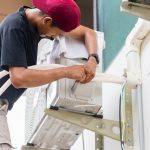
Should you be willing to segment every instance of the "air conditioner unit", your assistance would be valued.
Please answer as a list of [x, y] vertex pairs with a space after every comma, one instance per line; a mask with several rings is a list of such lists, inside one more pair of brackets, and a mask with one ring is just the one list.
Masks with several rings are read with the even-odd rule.
[[150, 20], [150, 14], [149, 16], [150, 10], [150, 0], [122, 0], [121, 9], [121, 11], [126, 12], [130, 14], [134, 15], [147, 20]]
[[[100, 115], [102, 111], [102, 83], [93, 80], [89, 83], [85, 84], [80, 84], [75, 82], [75, 80], [65, 78], [51, 84], [42, 86], [37, 89], [28, 89], [28, 92], [26, 94], [27, 99], [26, 110], [26, 115], [28, 116], [26, 119], [26, 139], [27, 145], [31, 145], [38, 148], [51, 149], [51, 150], [70, 149], [71, 147], [82, 133], [84, 129], [80, 127], [70, 123], [55, 118], [47, 115], [44, 112], [45, 108], [57, 108], [62, 109], [66, 111], [72, 111], [77, 113], [81, 113], [91, 115]], [[38, 58], [39, 64], [43, 64], [52, 63], [54, 58], [57, 63], [61, 65], [68, 66], [77, 65], [86, 63], [86, 59], [82, 59], [89, 57], [85, 47], [83, 43], [75, 39], [67, 37], [61, 37], [61, 39], [56, 39], [52, 42], [46, 40], [42, 41], [41, 46], [39, 43], [39, 50], [40, 50]], [[102, 55], [102, 50], [104, 47], [104, 36], [102, 32], [97, 32], [98, 39], [99, 43], [98, 49], [100, 59]], [[97, 65], [96, 74], [101, 73], [101, 64]]]

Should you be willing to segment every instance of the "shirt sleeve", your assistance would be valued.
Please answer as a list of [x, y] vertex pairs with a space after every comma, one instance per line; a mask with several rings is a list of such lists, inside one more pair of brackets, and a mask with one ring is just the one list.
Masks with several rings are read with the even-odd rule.
[[3, 32], [1, 44], [1, 67], [6, 70], [9, 70], [9, 67], [27, 67], [26, 50], [25, 39], [23, 31], [19, 29], [5, 29]]

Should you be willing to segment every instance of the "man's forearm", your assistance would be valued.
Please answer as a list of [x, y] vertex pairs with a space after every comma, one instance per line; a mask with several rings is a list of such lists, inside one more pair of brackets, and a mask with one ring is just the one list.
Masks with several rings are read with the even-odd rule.
[[95, 31], [91, 30], [90, 30], [86, 32], [85, 35], [84, 41], [85, 39], [85, 45], [89, 54], [96, 53], [97, 53], [98, 46], [97, 41], [98, 43], [97, 39], [97, 35]]
[[40, 70], [28, 69], [24, 69], [22, 68], [21, 70], [17, 68], [12, 68], [14, 69], [9, 69], [11, 70], [10, 73], [10, 78], [13, 85], [17, 88], [25, 88], [34, 87], [49, 83], [66, 77], [66, 73], [64, 69], [62, 68], [47, 70]]
[[84, 81], [86, 77], [85, 73], [85, 69], [83, 65], [77, 65], [73, 66], [65, 67], [55, 69], [41, 70], [27, 69], [23, 67], [13, 67], [9, 68], [10, 76], [11, 81], [14, 86], [14, 87], [19, 88], [25, 88], [34, 87], [49, 83], [63, 78], [67, 78], [76, 80], [79, 82], [84, 82]]

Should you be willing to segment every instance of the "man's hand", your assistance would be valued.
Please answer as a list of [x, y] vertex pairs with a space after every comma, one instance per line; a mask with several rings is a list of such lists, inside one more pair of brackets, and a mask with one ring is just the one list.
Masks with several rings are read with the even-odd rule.
[[85, 69], [84, 65], [74, 65], [76, 66], [72, 66], [64, 68], [66, 72], [66, 78], [75, 79], [77, 82], [84, 83], [86, 78]]
[[86, 77], [84, 81], [84, 82], [81, 83], [87, 83], [91, 81], [95, 76], [96, 68], [97, 63], [94, 57], [90, 57], [87, 63], [84, 65]]

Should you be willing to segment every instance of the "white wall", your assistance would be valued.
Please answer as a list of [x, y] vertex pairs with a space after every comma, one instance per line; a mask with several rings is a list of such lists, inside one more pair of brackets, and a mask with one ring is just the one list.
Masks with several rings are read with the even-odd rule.
[[[108, 83], [104, 83], [103, 86], [103, 106], [104, 118], [107, 119], [114, 120], [118, 121], [119, 119], [119, 97], [121, 89], [121, 86], [116, 84]], [[119, 76], [119, 75], [121, 76], [123, 75], [123, 71], [126, 65], [126, 60], [124, 55], [125, 51], [126, 50], [122, 50], [118, 55], [114, 61], [110, 66], [106, 72], [106, 73], [113, 74]], [[104, 137], [104, 150], [109, 150], [113, 148], [115, 150], [119, 150], [121, 149], [120, 144], [121, 143], [117, 141], [109, 138]]]
[[141, 59], [142, 75], [143, 82], [142, 87], [142, 96], [143, 106], [144, 126], [145, 142], [145, 150], [149, 150], [150, 148], [150, 115], [149, 117], [150, 111], [150, 33], [146, 38], [144, 42], [143, 42], [141, 54]]
[[8, 123], [10, 131], [11, 138], [13, 147], [17, 148], [15, 149], [17, 150], [21, 150], [21, 146], [24, 144], [25, 132], [25, 98], [22, 96], [15, 104], [12, 110], [8, 112]]
[[[104, 118], [107, 119], [118, 121], [119, 119], [119, 98], [121, 90], [121, 86], [116, 84], [104, 83], [103, 86], [103, 106]], [[126, 150], [132, 149], [133, 150], [140, 150], [139, 134], [139, 130], [137, 108], [137, 95], [136, 90], [133, 90], [132, 93], [132, 100], [133, 122], [133, 126], [134, 146], [132, 147], [127, 147], [129, 146], [125, 145]], [[119, 76], [119, 75], [122, 76], [125, 68], [127, 68], [126, 54], [126, 50], [125, 48], [120, 51], [120, 52], [108, 69], [106, 72], [106, 73], [113, 74]], [[120, 141], [118, 141], [105, 137], [104, 140], [104, 150], [111, 150], [109, 149], [117, 150], [121, 150]]]

